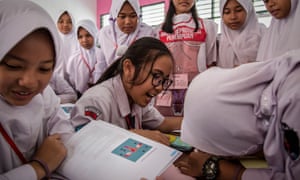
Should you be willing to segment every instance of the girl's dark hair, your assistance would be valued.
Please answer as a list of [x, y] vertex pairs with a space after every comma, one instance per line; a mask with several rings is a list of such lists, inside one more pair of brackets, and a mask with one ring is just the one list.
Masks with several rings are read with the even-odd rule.
[[[154, 63], [159, 57], [167, 55], [167, 56], [171, 57], [172, 61], [174, 61], [173, 57], [171, 53], [164, 43], [157, 39], [152, 37], [142, 37], [131, 44], [123, 56], [117, 59], [114, 63], [109, 66], [96, 83], [97, 84], [101, 83], [102, 82], [119, 74], [122, 76], [123, 72], [123, 61], [127, 59], [130, 59], [132, 63], [135, 67], [135, 72], [134, 76], [132, 80], [132, 84], [139, 84], [136, 81], [140, 73], [145, 67], [147, 64], [151, 64], [151, 70], [152, 68]], [[147, 77], [148, 77], [151, 72], [150, 71]]]
[[[162, 26], [162, 30], [165, 32], [169, 33], [173, 33], [173, 23], [172, 19], [174, 15], [176, 12], [175, 7], [173, 3], [173, 0], [170, 0], [170, 4], [166, 15], [165, 20]], [[195, 27], [194, 32], [198, 31], [199, 27], [198, 16], [196, 7], [196, 3], [195, 2], [191, 9], [192, 17], [194, 21], [196, 26]]]

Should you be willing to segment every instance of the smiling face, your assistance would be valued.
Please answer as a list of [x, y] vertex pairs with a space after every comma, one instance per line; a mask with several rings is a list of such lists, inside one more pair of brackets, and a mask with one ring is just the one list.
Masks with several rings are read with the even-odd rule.
[[123, 32], [127, 34], [134, 32], [137, 26], [137, 24], [138, 18], [136, 13], [132, 6], [127, 2], [125, 2], [119, 13], [117, 17], [117, 22], [119, 29]]
[[161, 85], [155, 87], [152, 82], [154, 78], [158, 78], [155, 76], [159, 75], [163, 77], [163, 79], [169, 79], [169, 77], [172, 71], [173, 67], [173, 62], [170, 56], [166, 55], [161, 55], [163, 56], [158, 57], [154, 63], [152, 68], [151, 69], [152, 64], [147, 64], [141, 72], [138, 79], [137, 78], [137, 82], [141, 82], [141, 83], [134, 85], [131, 84], [131, 81], [134, 75], [135, 69], [135, 68], [129, 59], [126, 59], [123, 63], [124, 70], [123, 83], [126, 91], [130, 100], [130, 101], [143, 107], [150, 103], [151, 99], [157, 95], [163, 90], [163, 86]]
[[94, 39], [92, 35], [86, 30], [84, 28], [80, 27], [78, 30], [78, 39], [81, 46], [86, 49], [91, 49], [93, 47], [94, 43]]
[[173, 3], [175, 8], [176, 14], [188, 13], [192, 10], [191, 9], [195, 3], [195, 0], [172, 0]]
[[239, 30], [244, 24], [247, 16], [247, 12], [245, 10], [242, 5], [235, 0], [228, 0], [224, 7], [223, 12], [223, 14], [222, 18], [225, 25], [229, 28], [233, 30]]
[[265, 6], [267, 10], [273, 17], [277, 19], [281, 19], [285, 18], [289, 15], [291, 7], [291, 0], [264, 0]]
[[43, 30], [35, 31], [27, 36], [21, 41], [11, 50], [6, 54], [0, 63], [0, 93], [3, 97], [9, 104], [19, 106], [28, 104], [32, 99], [36, 95], [41, 92], [47, 85], [51, 77], [54, 67], [54, 62], [55, 54], [53, 42], [50, 36], [47, 31]]

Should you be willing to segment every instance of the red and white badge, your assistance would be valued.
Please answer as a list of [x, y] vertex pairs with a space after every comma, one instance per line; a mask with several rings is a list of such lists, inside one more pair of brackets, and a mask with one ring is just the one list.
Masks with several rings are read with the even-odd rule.
[[93, 120], [96, 120], [99, 116], [101, 113], [101, 111], [95, 107], [93, 106], [86, 106], [85, 109], [85, 114], [84, 112], [85, 116], [91, 117]]

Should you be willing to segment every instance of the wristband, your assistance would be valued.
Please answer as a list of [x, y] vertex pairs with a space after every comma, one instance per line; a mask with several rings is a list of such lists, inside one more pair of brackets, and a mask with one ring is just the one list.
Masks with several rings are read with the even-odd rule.
[[34, 158], [30, 161], [32, 162], [36, 162], [42, 167], [45, 172], [45, 179], [50, 179], [51, 175], [51, 173], [47, 164], [43, 161], [39, 159], [35, 158]]

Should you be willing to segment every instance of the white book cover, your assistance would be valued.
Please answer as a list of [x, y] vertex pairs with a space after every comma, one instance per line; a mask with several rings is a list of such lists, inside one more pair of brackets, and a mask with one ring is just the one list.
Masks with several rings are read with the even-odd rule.
[[60, 167], [59, 172], [71, 180], [115, 180], [119, 179], [126, 180], [140, 180], [141, 178], [145, 178], [149, 180], [153, 180], [168, 168], [182, 153], [179, 151], [126, 130], [116, 126], [100, 120], [101, 121], [92, 121], [72, 136], [66, 144], [68, 151], [66, 159]]

